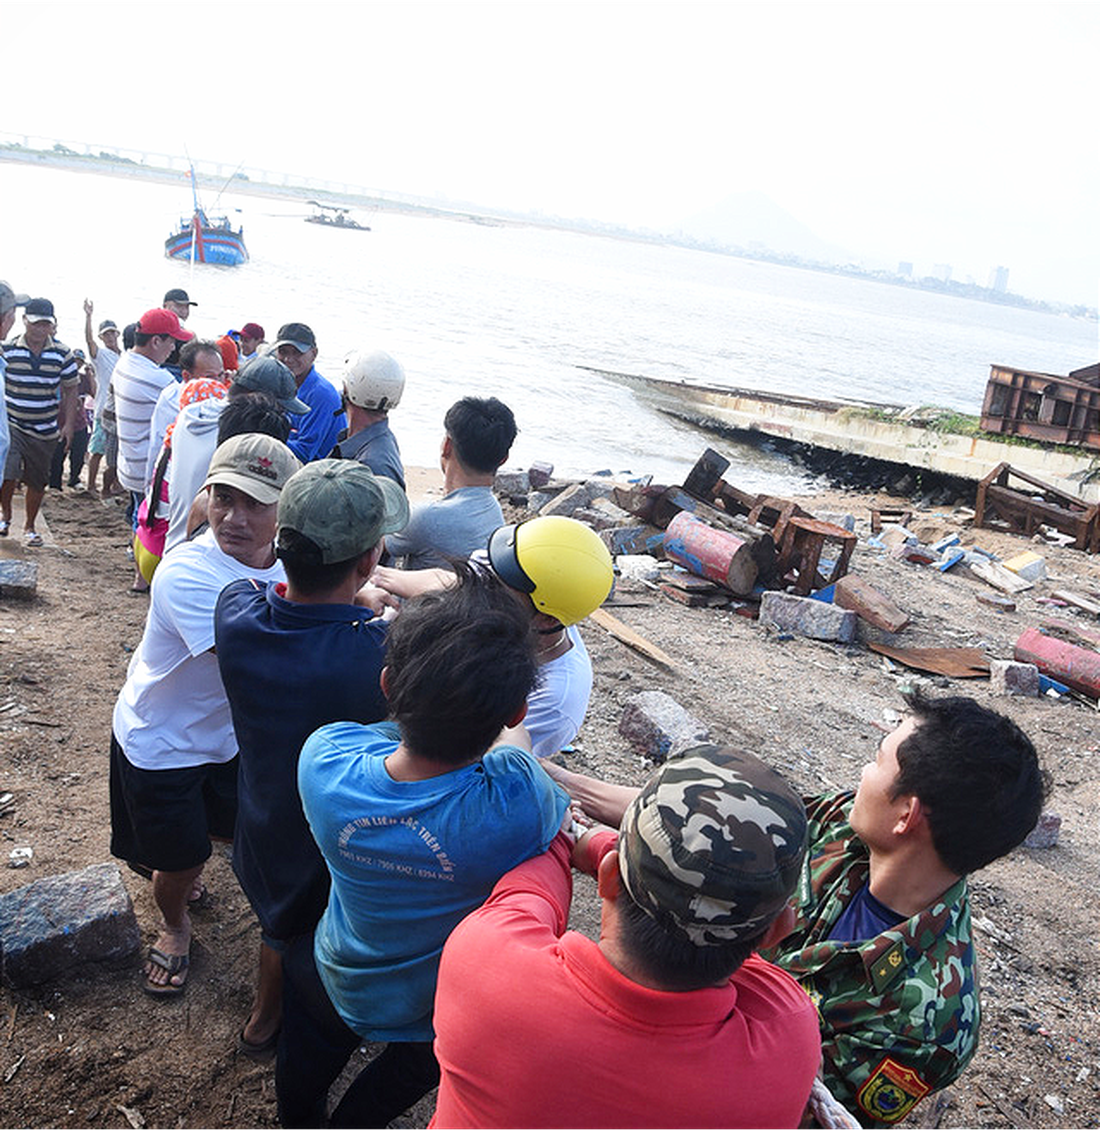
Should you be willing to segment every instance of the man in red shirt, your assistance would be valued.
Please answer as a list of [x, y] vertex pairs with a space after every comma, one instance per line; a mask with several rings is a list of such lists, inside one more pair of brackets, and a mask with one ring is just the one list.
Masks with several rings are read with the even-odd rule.
[[[432, 1127], [796, 1127], [802, 1117], [821, 1056], [815, 1007], [793, 979], [751, 952], [783, 937], [794, 919], [790, 901], [805, 855], [806, 821], [802, 802], [784, 779], [750, 754], [722, 747], [700, 746], [663, 765], [627, 809], [618, 836], [610, 829], [590, 830], [575, 843], [561, 832], [547, 852], [513, 869], [498, 882], [487, 903], [456, 927], [442, 953], [435, 1006], [436, 1052], [442, 1075]], [[600, 942], [566, 930], [571, 894], [571, 864], [597, 877], [601, 904]]]

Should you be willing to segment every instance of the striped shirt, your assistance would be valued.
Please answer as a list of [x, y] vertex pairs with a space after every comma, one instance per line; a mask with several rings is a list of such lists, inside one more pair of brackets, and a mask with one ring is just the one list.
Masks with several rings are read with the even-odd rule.
[[7, 366], [5, 378], [5, 401], [10, 428], [44, 439], [55, 439], [59, 434], [59, 412], [62, 388], [76, 387], [79, 381], [77, 360], [70, 348], [50, 337], [39, 354], [35, 355], [27, 345], [24, 337], [20, 336], [0, 346]]
[[153, 410], [161, 390], [175, 381], [172, 374], [141, 354], [129, 349], [119, 359], [112, 374], [111, 385], [114, 395], [119, 446], [117, 472], [118, 481], [127, 490], [143, 492], [148, 484], [149, 474], [150, 427]]

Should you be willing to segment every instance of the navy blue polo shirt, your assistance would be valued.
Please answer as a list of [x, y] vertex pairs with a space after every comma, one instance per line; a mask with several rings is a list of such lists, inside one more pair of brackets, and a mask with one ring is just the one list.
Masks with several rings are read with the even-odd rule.
[[379, 680], [384, 661], [386, 624], [365, 608], [340, 604], [302, 604], [286, 601], [284, 584], [240, 580], [224, 588], [215, 610], [215, 647], [239, 748], [238, 810], [233, 849], [233, 868], [267, 935], [283, 941], [312, 930], [327, 905], [329, 874], [304, 817], [297, 788], [298, 756], [307, 737], [321, 726], [337, 721], [378, 722], [388, 715]]

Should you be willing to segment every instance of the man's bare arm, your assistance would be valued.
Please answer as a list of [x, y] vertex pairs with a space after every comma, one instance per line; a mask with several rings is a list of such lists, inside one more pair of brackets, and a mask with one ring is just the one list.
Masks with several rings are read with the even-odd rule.
[[571, 798], [577, 802], [590, 817], [612, 828], [618, 827], [628, 805], [640, 792], [640, 788], [623, 786], [601, 781], [595, 778], [566, 769], [546, 758], [542, 764], [547, 773], [564, 788]]
[[379, 566], [369, 579], [372, 584], [400, 598], [407, 599], [429, 592], [433, 592], [454, 586], [457, 582], [457, 575], [449, 570], [436, 568], [431, 569], [407, 571]]
[[92, 323], [92, 315], [94, 307], [90, 299], [84, 299], [85, 325], [85, 336], [89, 357], [94, 360], [98, 352], [98, 346], [94, 338]]

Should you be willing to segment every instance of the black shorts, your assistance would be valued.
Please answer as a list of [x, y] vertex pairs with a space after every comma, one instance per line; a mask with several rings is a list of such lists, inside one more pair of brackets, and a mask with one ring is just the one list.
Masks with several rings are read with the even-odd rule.
[[237, 806], [237, 756], [227, 763], [211, 763], [179, 769], [149, 770], [132, 766], [112, 733], [110, 759], [111, 852], [115, 857], [163, 871], [184, 871], [203, 864], [211, 854], [210, 837], [232, 840]]

